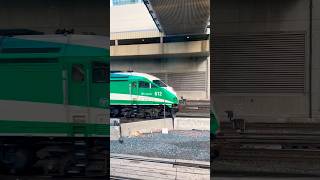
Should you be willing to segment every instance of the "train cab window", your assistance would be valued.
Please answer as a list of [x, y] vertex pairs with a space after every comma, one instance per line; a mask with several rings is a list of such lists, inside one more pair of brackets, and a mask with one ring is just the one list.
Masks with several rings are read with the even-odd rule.
[[163, 82], [160, 80], [153, 80], [153, 84], [154, 83], [160, 87], [167, 87], [167, 85]]
[[142, 81], [139, 81], [139, 88], [150, 88], [150, 83]]
[[107, 76], [108, 74], [107, 69], [107, 65], [104, 63], [93, 63], [92, 70], [92, 79], [93, 83], [107, 83], [109, 79]]
[[83, 82], [85, 78], [85, 73], [84, 66], [81, 64], [73, 64], [72, 67], [72, 80], [75, 82]]

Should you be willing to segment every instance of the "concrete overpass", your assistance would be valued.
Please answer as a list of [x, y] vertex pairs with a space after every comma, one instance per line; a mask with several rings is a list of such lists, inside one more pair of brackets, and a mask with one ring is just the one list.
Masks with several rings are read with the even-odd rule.
[[143, 44], [121, 45], [111, 46], [110, 50], [113, 58], [121, 58], [142, 57], [140, 58], [147, 57], [156, 57], [154, 58], [161, 57], [205, 57], [209, 56], [209, 40], [201, 40], [199, 41], [182, 42], [166, 43], [159, 43]]

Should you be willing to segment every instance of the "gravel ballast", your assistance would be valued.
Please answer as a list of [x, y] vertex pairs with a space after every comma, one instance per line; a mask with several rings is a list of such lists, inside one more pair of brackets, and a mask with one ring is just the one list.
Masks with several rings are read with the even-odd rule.
[[167, 134], [158, 133], [144, 134], [134, 137], [127, 137], [123, 138], [123, 142], [116, 140], [111, 141], [110, 148], [111, 153], [126, 154], [143, 156], [159, 158], [178, 159], [190, 160], [205, 161], [210, 161], [210, 131], [203, 131], [193, 130], [191, 131], [171, 131]]

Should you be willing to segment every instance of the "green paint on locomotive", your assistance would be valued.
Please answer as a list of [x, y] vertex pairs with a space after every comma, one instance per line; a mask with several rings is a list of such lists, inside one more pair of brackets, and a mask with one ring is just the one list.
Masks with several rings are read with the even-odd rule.
[[219, 122], [215, 113], [213, 112], [211, 112], [210, 117], [210, 130], [211, 134], [216, 135], [216, 134], [219, 129]]
[[220, 126], [218, 118], [215, 112], [215, 110], [211, 104], [210, 115], [210, 131], [213, 136], [215, 136], [219, 130]]
[[171, 87], [167, 86], [157, 78], [153, 76], [147, 75], [149, 74], [130, 72], [120, 72], [118, 73], [111, 73], [110, 80], [110, 105], [164, 105], [164, 104], [170, 108], [176, 108], [179, 102], [176, 94]]
[[38, 36], [28, 36], [0, 37], [0, 80], [1, 84], [0, 93], [0, 135], [18, 136], [23, 135], [40, 136], [44, 135], [61, 136], [109, 136], [109, 129], [107, 118], [108, 114], [107, 109], [109, 105], [109, 86], [108, 82], [109, 66], [109, 50], [107, 50], [108, 45], [106, 37], [79, 35], [42, 35]]
[[76, 124], [77, 123], [56, 122], [34, 121], [22, 121], [4, 120], [0, 120], [0, 130], [1, 134], [10, 135], [19, 135], [32, 134], [32, 136], [45, 136], [49, 135], [54, 136], [73, 136], [77, 134], [82, 134], [86, 137], [99, 136], [104, 136], [108, 135], [109, 131], [109, 127], [104, 124], [84, 124], [86, 125], [80, 123]]

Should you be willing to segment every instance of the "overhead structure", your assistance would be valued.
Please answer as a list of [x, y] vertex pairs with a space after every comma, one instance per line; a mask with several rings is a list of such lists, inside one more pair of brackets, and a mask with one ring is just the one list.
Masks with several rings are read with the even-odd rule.
[[209, 22], [210, 14], [210, 0], [143, 0], [160, 32], [164, 32], [166, 35], [191, 34], [201, 34], [205, 33]]

